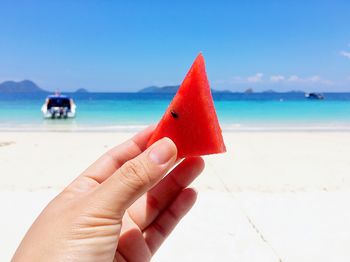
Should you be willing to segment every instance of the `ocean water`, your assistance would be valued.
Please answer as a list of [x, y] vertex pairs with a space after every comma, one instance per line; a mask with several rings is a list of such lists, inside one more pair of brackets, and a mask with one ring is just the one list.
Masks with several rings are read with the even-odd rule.
[[[0, 130], [40, 130], [63, 131], [130, 130], [139, 129], [152, 123], [156, 123], [162, 116], [173, 96], [169, 94], [114, 93], [84, 93], [79, 94], [68, 94], [74, 99], [77, 106], [77, 118], [54, 120], [43, 118], [40, 110], [46, 95], [0, 95]], [[223, 131], [258, 130], [335, 130], [350, 131], [350, 93], [325, 93], [326, 100], [314, 101], [305, 99], [303, 93], [255, 93], [251, 94], [233, 93], [219, 93], [214, 95], [214, 102]]]

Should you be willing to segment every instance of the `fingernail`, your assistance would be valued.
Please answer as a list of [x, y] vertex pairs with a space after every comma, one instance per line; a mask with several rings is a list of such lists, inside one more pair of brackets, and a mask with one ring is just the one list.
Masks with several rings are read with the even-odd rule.
[[155, 163], [155, 164], [160, 165], [167, 163], [172, 158], [173, 158], [176, 153], [176, 149], [173, 142], [168, 138], [163, 138], [155, 143], [149, 154], [150, 159]]

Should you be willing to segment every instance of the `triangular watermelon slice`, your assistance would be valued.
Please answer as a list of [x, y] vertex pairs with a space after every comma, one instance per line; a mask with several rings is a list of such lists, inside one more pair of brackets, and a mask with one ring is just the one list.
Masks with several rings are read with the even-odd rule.
[[148, 147], [156, 141], [164, 137], [169, 137], [176, 144], [178, 151], [178, 158], [205, 155], [226, 152], [225, 144], [223, 140], [222, 133], [215, 110], [213, 101], [205, 69], [205, 63], [201, 52], [197, 57], [181, 85], [177, 93], [170, 104], [165, 113], [148, 142]]

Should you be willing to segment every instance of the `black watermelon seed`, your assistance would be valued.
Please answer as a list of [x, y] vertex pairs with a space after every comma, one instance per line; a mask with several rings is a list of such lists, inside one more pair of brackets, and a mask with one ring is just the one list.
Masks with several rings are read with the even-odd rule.
[[172, 114], [173, 118], [177, 119], [179, 117], [177, 113], [175, 111], [171, 111], [171, 116]]

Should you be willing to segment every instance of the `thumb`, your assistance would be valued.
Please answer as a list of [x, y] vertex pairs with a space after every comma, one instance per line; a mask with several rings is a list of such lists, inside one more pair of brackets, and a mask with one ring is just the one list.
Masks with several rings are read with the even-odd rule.
[[97, 201], [102, 209], [106, 208], [114, 213], [119, 213], [123, 214], [127, 208], [129, 208], [131, 204], [152, 187], [171, 169], [175, 162], [177, 157], [177, 150], [175, 145], [171, 139], [167, 138], [163, 138], [155, 143], [150, 147], [138, 156], [122, 165], [114, 174], [101, 184], [101, 186], [95, 191], [94, 202]]

